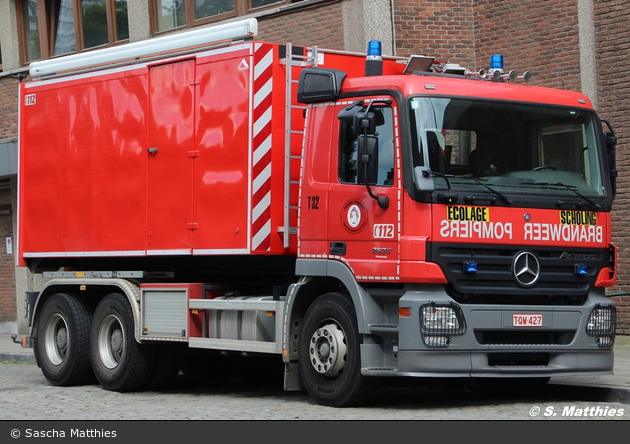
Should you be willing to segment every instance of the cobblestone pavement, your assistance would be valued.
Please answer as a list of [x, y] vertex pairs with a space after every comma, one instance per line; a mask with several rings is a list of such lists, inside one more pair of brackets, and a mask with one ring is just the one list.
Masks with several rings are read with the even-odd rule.
[[174, 387], [168, 390], [131, 393], [108, 392], [97, 385], [74, 387], [54, 387], [48, 383], [37, 366], [11, 363], [0, 364], [0, 420], [184, 420], [494, 420], [597, 419], [630, 420], [630, 399], [610, 399], [607, 388], [566, 386], [549, 384], [540, 394], [491, 396], [459, 380], [428, 380], [403, 380], [389, 381], [388, 385], [381, 387], [369, 403], [361, 407], [340, 409], [321, 406], [314, 403], [306, 392], [284, 392], [281, 387], [257, 386], [246, 386], [234, 379], [218, 379], [210, 383], [190, 380], [181, 375]]

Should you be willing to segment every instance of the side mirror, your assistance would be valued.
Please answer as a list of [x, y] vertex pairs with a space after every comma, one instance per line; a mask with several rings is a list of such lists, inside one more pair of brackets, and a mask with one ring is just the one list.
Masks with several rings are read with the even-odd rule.
[[611, 133], [606, 132], [605, 135], [607, 159], [609, 170], [611, 185], [612, 196], [616, 196], [616, 180], [618, 176], [618, 172], [616, 168], [616, 150], [617, 138]]
[[359, 135], [366, 134], [376, 134], [376, 118], [374, 112], [359, 111], [354, 114], [353, 119], [353, 129], [355, 133]]
[[358, 100], [347, 106], [342, 108], [338, 114], [337, 118], [342, 121], [353, 121], [355, 114], [363, 109], [364, 105], [364, 100]]
[[377, 183], [378, 173], [378, 166], [379, 146], [378, 137], [374, 136], [358, 136], [358, 155], [357, 176], [359, 184], [366, 184], [366, 176], [367, 178], [367, 184], [375, 185]]
[[358, 183], [365, 185], [369, 194], [372, 198], [377, 200], [379, 207], [385, 210], [389, 207], [389, 198], [385, 196], [378, 196], [373, 193], [370, 187], [370, 184], [376, 185], [378, 177], [378, 161], [379, 149], [378, 136], [359, 135], [357, 140], [358, 142], [358, 158], [357, 173]]
[[615, 135], [611, 123], [604, 119], [601, 119], [601, 122], [606, 125], [609, 131], [604, 132], [604, 140], [606, 147], [606, 159], [608, 164], [610, 179], [611, 191], [613, 198], [616, 194], [616, 180], [618, 176], [618, 172], [616, 168], [616, 149], [617, 139]]

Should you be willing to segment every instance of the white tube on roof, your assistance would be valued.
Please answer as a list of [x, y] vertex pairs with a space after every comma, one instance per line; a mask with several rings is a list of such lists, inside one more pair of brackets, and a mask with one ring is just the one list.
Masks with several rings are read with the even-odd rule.
[[252, 18], [210, 27], [198, 28], [188, 31], [112, 47], [45, 60], [30, 63], [29, 73], [34, 76], [52, 75], [59, 72], [122, 61], [144, 56], [227, 40], [236, 40], [256, 36], [258, 32], [257, 20]]

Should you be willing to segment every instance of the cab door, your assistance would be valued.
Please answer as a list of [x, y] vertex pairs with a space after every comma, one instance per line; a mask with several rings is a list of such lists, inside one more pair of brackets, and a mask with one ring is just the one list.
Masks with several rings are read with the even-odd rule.
[[[371, 156], [371, 162], [375, 162], [377, 173], [374, 178], [369, 178], [371, 191], [374, 196], [388, 199], [388, 208], [382, 208], [370, 193], [362, 177], [361, 163], [363, 159], [359, 152], [359, 138], [365, 136], [355, 134], [352, 120], [343, 120], [335, 119], [338, 130], [338, 144], [337, 155], [331, 159], [331, 183], [329, 192], [328, 218], [330, 255], [346, 262], [354, 272], [357, 280], [376, 281], [392, 281], [399, 278], [399, 250], [398, 246], [401, 229], [402, 201], [401, 189], [402, 185], [398, 123], [398, 114], [395, 99], [388, 98], [365, 98], [364, 107], [373, 102], [369, 110], [377, 116], [375, 133], [369, 137], [375, 138], [376, 150]], [[338, 113], [348, 104], [338, 106]]]

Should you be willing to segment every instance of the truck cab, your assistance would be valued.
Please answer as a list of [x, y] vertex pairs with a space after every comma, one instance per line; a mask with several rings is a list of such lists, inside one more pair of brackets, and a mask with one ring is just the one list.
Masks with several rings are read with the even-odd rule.
[[[616, 309], [604, 291], [615, 282], [616, 250], [611, 241], [610, 212], [615, 194], [614, 133], [606, 131], [587, 97], [578, 93], [525, 85], [514, 75], [450, 75], [427, 71], [408, 75], [347, 78], [322, 68], [303, 71], [298, 96], [307, 106], [300, 207], [298, 269], [304, 275], [334, 276], [344, 283], [353, 278], [358, 284], [343, 286], [357, 309], [358, 331], [364, 334], [361, 349], [361, 374], [367, 376], [471, 376], [482, 380], [545, 381], [554, 376], [612, 372]], [[317, 84], [316, 95], [308, 88]]]

